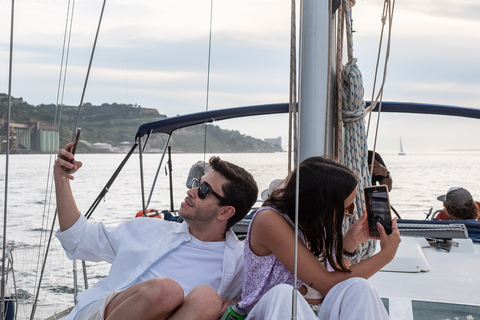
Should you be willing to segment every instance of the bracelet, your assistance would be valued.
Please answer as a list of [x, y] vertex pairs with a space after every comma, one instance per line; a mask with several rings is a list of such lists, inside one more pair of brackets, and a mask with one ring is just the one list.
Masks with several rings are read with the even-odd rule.
[[343, 250], [343, 258], [351, 260], [355, 258], [357, 254], [357, 250], [355, 248], [354, 252], [349, 252], [345, 250]]

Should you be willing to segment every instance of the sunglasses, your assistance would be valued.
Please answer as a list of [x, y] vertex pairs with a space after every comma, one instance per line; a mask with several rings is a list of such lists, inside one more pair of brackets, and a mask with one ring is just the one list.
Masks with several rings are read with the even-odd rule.
[[192, 181], [191, 188], [198, 188], [198, 197], [201, 199], [205, 199], [209, 192], [219, 200], [222, 206], [226, 206], [227, 204], [227, 200], [214, 191], [212, 189], [209, 185], [203, 184], [196, 178], [193, 178]]

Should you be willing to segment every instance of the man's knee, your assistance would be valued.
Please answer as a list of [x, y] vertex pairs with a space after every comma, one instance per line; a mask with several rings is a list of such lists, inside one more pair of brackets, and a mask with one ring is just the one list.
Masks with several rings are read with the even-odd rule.
[[199, 285], [192, 290], [185, 298], [185, 302], [184, 303], [188, 304], [195, 310], [197, 315], [201, 315], [200, 319], [201, 318], [210, 319], [218, 316], [222, 306], [222, 301], [220, 297], [216, 291], [212, 288], [206, 285]]
[[105, 318], [116, 312], [123, 312], [118, 310], [124, 310], [124, 308], [135, 309], [139, 312], [140, 317], [148, 318], [152, 315], [166, 315], [170, 314], [183, 303], [184, 296], [182, 287], [178, 283], [171, 279], [167, 278], [154, 278], [132, 286], [122, 291], [109, 302], [105, 310]]
[[142, 290], [143, 294], [142, 295], [143, 298], [148, 300], [150, 306], [155, 307], [162, 305], [178, 306], [182, 304], [184, 297], [184, 293], [182, 287], [175, 281], [169, 278], [155, 278], [145, 281]]
[[187, 295], [188, 298], [192, 298], [193, 301], [197, 301], [208, 304], [213, 305], [213, 304], [220, 305], [221, 305], [222, 301], [220, 297], [216, 291], [211, 287], [206, 285], [200, 285], [196, 287]]

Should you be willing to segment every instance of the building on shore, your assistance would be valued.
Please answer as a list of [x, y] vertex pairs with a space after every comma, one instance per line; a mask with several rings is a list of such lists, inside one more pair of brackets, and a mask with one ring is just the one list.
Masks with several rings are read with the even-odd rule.
[[95, 152], [111, 152], [112, 150], [112, 145], [108, 143], [93, 143], [91, 146], [92, 151]]
[[268, 143], [273, 146], [278, 145], [280, 148], [282, 145], [282, 139], [280, 136], [276, 138], [267, 138], [263, 140], [267, 143]]
[[[57, 152], [59, 149], [59, 134], [57, 129], [55, 126], [47, 125], [43, 125], [38, 122], [30, 122], [25, 124], [10, 123], [10, 127], [5, 129], [5, 134], [1, 136], [0, 152], [5, 154], [7, 147], [7, 137], [9, 138], [10, 148], [10, 153], [28, 153], [32, 152], [41, 153], [46, 153]], [[6, 127], [7, 123], [3, 125]]]

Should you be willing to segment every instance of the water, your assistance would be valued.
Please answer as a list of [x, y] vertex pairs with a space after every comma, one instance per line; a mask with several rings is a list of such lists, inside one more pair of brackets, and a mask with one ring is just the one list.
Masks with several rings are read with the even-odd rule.
[[425, 214], [430, 208], [441, 209], [443, 204], [436, 199], [439, 195], [445, 194], [449, 188], [454, 186], [463, 187], [470, 191], [474, 199], [480, 199], [480, 177], [478, 170], [480, 163], [480, 151], [445, 151], [443, 152], [417, 153], [411, 153], [401, 156], [396, 153], [389, 153], [381, 154], [393, 178], [393, 188], [390, 194], [391, 205], [401, 214], [402, 218], [413, 219], [425, 219]]
[[[55, 208], [55, 198], [52, 189], [44, 190], [52, 185], [48, 180], [52, 163], [49, 155], [10, 155], [7, 231], [8, 242], [14, 244], [17, 249], [13, 250], [16, 286], [32, 295], [37, 282], [37, 254], [45, 248], [39, 245], [50, 229]], [[461, 186], [469, 190], [476, 199], [480, 198], [480, 179], [476, 169], [480, 167], [480, 152], [462, 152], [410, 153], [404, 156], [393, 153], [381, 153], [393, 177], [393, 188], [390, 194], [391, 204], [403, 218], [423, 219], [430, 208], [439, 209], [443, 206], [436, 198], [453, 186]], [[109, 224], [116, 224], [123, 220], [131, 219], [142, 207], [139, 176], [138, 155], [134, 154], [92, 216], [91, 221], [103, 221]], [[60, 311], [73, 302], [71, 296], [66, 297], [65, 292], [73, 292], [72, 275], [72, 262], [67, 260], [59, 243], [55, 237], [51, 245], [52, 251], [47, 260], [46, 275], [42, 283], [43, 288], [35, 319], [42, 319], [56, 311]], [[75, 176], [72, 187], [80, 212], [85, 213], [125, 156], [121, 154], [80, 154], [76, 157], [84, 163], [83, 167]], [[218, 154], [221, 158], [242, 166], [253, 174], [259, 186], [259, 193], [268, 187], [273, 179], [285, 177], [287, 170], [287, 153], [267, 154]], [[200, 160], [208, 160], [211, 155], [195, 154], [173, 154], [174, 209], [178, 208], [186, 193], [186, 178], [191, 165]], [[158, 181], [149, 208], [170, 209], [168, 181], [164, 164], [159, 173]], [[147, 199], [161, 156], [154, 154], [144, 154], [146, 195]], [[105, 263], [88, 263], [89, 269], [90, 286], [108, 272], [109, 265]], [[21, 303], [19, 307], [19, 319], [29, 319], [32, 299]], [[5, 156], [0, 158], [0, 179], [2, 193], [5, 185]], [[80, 291], [84, 288], [83, 277], [79, 275]], [[9, 274], [10, 292], [13, 287], [13, 280]], [[4, 196], [0, 200], [3, 209]]]

